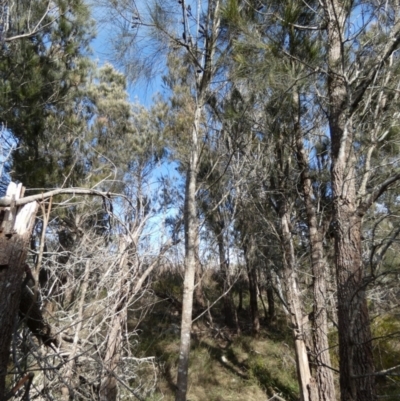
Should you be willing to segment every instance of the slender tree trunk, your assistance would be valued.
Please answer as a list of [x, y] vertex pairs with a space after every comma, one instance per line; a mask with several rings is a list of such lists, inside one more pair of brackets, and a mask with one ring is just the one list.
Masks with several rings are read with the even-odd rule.
[[237, 333], [239, 333], [240, 329], [236, 310], [231, 290], [230, 290], [231, 284], [231, 280], [228, 263], [226, 259], [225, 244], [224, 245], [223, 231], [221, 228], [217, 234], [217, 241], [218, 245], [219, 255], [220, 268], [223, 281], [223, 293], [230, 291], [223, 298], [223, 309], [225, 322], [227, 326], [232, 328], [236, 328]]
[[298, 287], [297, 278], [295, 254], [290, 229], [290, 221], [289, 212], [285, 204], [281, 206], [281, 225], [283, 245], [284, 263], [284, 276], [286, 288], [287, 299], [291, 320], [295, 345], [297, 371], [300, 388], [301, 401], [314, 401], [318, 400], [318, 394], [315, 381], [312, 377], [309, 362], [306, 345], [306, 341], [304, 329], [304, 325], [306, 320], [301, 309], [301, 305], [300, 292]]
[[265, 320], [267, 320], [268, 316], [268, 311], [263, 298], [262, 293], [262, 288], [261, 290], [260, 286], [258, 282], [258, 296], [263, 307]]
[[[16, 326], [16, 321], [20, 304], [22, 284], [24, 278], [26, 258], [29, 247], [31, 233], [38, 207], [37, 202], [33, 202], [22, 207], [18, 208], [14, 205], [4, 208], [0, 208], [1, 215], [0, 226], [0, 335], [0, 401], [5, 401], [5, 382], [10, 351], [10, 346], [13, 332]], [[13, 197], [17, 201], [23, 194], [23, 188], [21, 184], [10, 183], [7, 192], [7, 196]]]
[[254, 335], [258, 334], [260, 330], [260, 324], [258, 304], [258, 293], [257, 278], [257, 274], [254, 257], [254, 249], [253, 238], [250, 238], [249, 243], [245, 245], [244, 250], [246, 260], [246, 264], [249, 284], [250, 306], [252, 321], [252, 330]]
[[250, 304], [252, 319], [252, 328], [254, 335], [258, 335], [260, 328], [260, 321], [258, 303], [258, 296], [257, 275], [257, 271], [255, 265], [249, 265], [248, 268], [249, 285], [250, 299]]
[[181, 337], [178, 367], [176, 401], [186, 401], [187, 388], [188, 384], [188, 374], [191, 336], [193, 301], [193, 297], [195, 281], [196, 264], [198, 227], [196, 197], [196, 185], [198, 158], [198, 133], [202, 108], [202, 103], [197, 103], [196, 108], [192, 132], [190, 157], [186, 180], [184, 225], [185, 229], [185, 272], [183, 293], [181, 327]]
[[332, 162], [331, 175], [333, 202], [333, 219], [335, 234], [335, 261], [337, 278], [340, 372], [341, 401], [376, 401], [376, 395], [370, 324], [363, 279], [364, 275], [361, 248], [361, 218], [358, 213], [357, 206], [354, 153], [352, 148], [353, 144], [352, 122], [349, 108], [350, 96], [345, 76], [343, 62], [345, 58], [342, 35], [345, 30], [346, 12], [345, 6], [338, 0], [333, 0], [324, 2], [326, 15], [328, 22], [328, 71], [329, 121], [332, 149]]
[[315, 380], [311, 375], [311, 370], [307, 350], [305, 325], [308, 319], [304, 314], [302, 308], [302, 302], [300, 290], [298, 286], [297, 265], [291, 229], [291, 210], [293, 206], [290, 197], [290, 190], [284, 183], [287, 179], [290, 171], [292, 167], [290, 157], [285, 160], [284, 153], [283, 136], [278, 140], [276, 149], [277, 161], [279, 166], [278, 179], [271, 181], [274, 187], [278, 184], [276, 188], [277, 192], [281, 194], [278, 201], [272, 202], [278, 215], [280, 223], [280, 236], [283, 260], [283, 276], [286, 299], [286, 306], [288, 310], [291, 321], [296, 355], [296, 364], [301, 401], [318, 401], [318, 393]]
[[196, 107], [193, 118], [193, 126], [190, 141], [190, 153], [186, 179], [184, 218], [185, 240], [185, 270], [183, 294], [182, 308], [180, 350], [178, 364], [177, 389], [175, 401], [186, 401], [188, 382], [188, 374], [192, 321], [193, 299], [196, 266], [198, 226], [196, 198], [199, 151], [199, 140], [200, 122], [206, 94], [209, 89], [215, 70], [214, 59], [220, 24], [219, 10], [220, 0], [209, 1], [207, 5], [207, 15], [204, 22], [207, 38], [204, 43], [204, 51], [199, 53], [197, 48], [193, 48], [193, 41], [189, 41], [190, 31], [187, 18], [187, 9], [184, 0], [182, 0], [182, 14], [184, 25], [185, 40], [187, 45], [187, 49], [191, 48], [189, 54], [195, 71], [202, 65], [201, 74], [196, 75], [196, 96], [195, 103]]
[[282, 285], [280, 276], [277, 273], [276, 275], [276, 285], [274, 288], [275, 291], [282, 304], [283, 312], [284, 310], [285, 315], [289, 315], [290, 313], [288, 309], [288, 305], [286, 300], [284, 296], [283, 286]]
[[312, 329], [314, 362], [316, 366], [316, 375], [317, 387], [320, 401], [328, 401], [336, 399], [334, 382], [329, 351], [327, 314], [327, 308], [328, 301], [326, 280], [327, 274], [327, 265], [324, 257], [323, 242], [322, 243], [323, 235], [320, 231], [323, 227], [319, 229], [317, 218], [317, 213], [313, 202], [314, 196], [312, 184], [309, 173], [309, 162], [304, 148], [303, 139], [300, 129], [300, 121], [296, 125], [296, 136], [297, 158], [301, 173], [301, 181], [304, 200], [306, 209], [311, 255], [311, 265], [313, 276], [313, 310]]
[[115, 377], [118, 366], [121, 356], [122, 330], [126, 319], [126, 310], [125, 307], [114, 315], [110, 324], [111, 330], [110, 330], [107, 342], [107, 350], [104, 359], [104, 365], [105, 375], [101, 382], [99, 396], [99, 401], [116, 401], [118, 397], [118, 383]]
[[273, 281], [271, 272], [269, 268], [267, 268], [267, 286], [266, 290], [267, 294], [268, 310], [268, 319], [269, 323], [274, 321], [276, 316], [275, 311], [275, 302], [274, 298]]
[[239, 298], [238, 303], [237, 312], [242, 312], [243, 310], [243, 281], [241, 280], [239, 284], [238, 292], [238, 296]]
[[[194, 309], [200, 308], [198, 309], [203, 310], [206, 308], [207, 304], [206, 298], [203, 290], [203, 286], [202, 277], [203, 273], [199, 255], [200, 241], [199, 230], [197, 228], [196, 233], [196, 243], [195, 247], [196, 251], [196, 261], [195, 278], [194, 301]], [[199, 222], [197, 222], [195, 226], [199, 227]], [[207, 315], [211, 315], [211, 311], [209, 310]]]

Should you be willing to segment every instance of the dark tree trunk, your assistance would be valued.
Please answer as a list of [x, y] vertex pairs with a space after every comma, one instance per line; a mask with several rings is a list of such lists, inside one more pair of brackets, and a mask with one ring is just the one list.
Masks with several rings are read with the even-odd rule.
[[[328, 301], [326, 280], [327, 276], [327, 265], [325, 260], [322, 240], [324, 227], [318, 226], [317, 212], [314, 203], [315, 199], [312, 182], [309, 172], [309, 164], [304, 145], [304, 139], [301, 134], [300, 121], [298, 121], [295, 128], [296, 132], [297, 161], [301, 172], [300, 177], [307, 218], [311, 257], [311, 267], [313, 275], [313, 313], [312, 326], [313, 348], [312, 353], [318, 392], [320, 401], [328, 401], [336, 399], [335, 388], [330, 356], [329, 352], [327, 310]], [[300, 107], [299, 101], [297, 101], [298, 107]]]
[[275, 310], [275, 302], [274, 298], [273, 281], [272, 277], [271, 272], [268, 268], [267, 271], [267, 286], [266, 290], [267, 294], [268, 312], [268, 319], [269, 323], [274, 321], [276, 317]]
[[260, 330], [260, 322], [258, 304], [258, 299], [257, 276], [257, 272], [255, 266], [249, 266], [248, 269], [249, 284], [250, 300], [250, 304], [252, 320], [252, 329], [254, 334], [257, 335]]
[[264, 313], [264, 319], [267, 320], [268, 316], [268, 311], [264, 301], [264, 299], [262, 295], [262, 290], [259, 284], [258, 285], [258, 296], [262, 305]]
[[254, 253], [255, 249], [254, 240], [250, 237], [249, 244], [245, 244], [244, 250], [246, 261], [246, 265], [248, 277], [249, 285], [250, 306], [252, 321], [252, 328], [253, 334], [257, 335], [260, 330], [260, 324], [258, 304], [258, 285], [257, 274], [254, 257]]
[[374, 362], [373, 358], [369, 316], [363, 279], [364, 274], [361, 256], [361, 221], [352, 211], [346, 210], [348, 205], [339, 204], [335, 202], [335, 216], [340, 217], [337, 221], [335, 244], [335, 259], [337, 274], [338, 307], [339, 344], [341, 401], [376, 401], [374, 369]]
[[[10, 350], [10, 345], [13, 332], [18, 314], [21, 294], [21, 287], [24, 275], [24, 264], [26, 257], [28, 244], [25, 240], [30, 238], [25, 238], [15, 235], [8, 239], [2, 235], [0, 239], [0, 252], [2, 255], [0, 269], [0, 363], [0, 400], [3, 401], [5, 394], [5, 381]], [[2, 256], [8, 255], [7, 259]]]
[[242, 312], [243, 310], [243, 284], [241, 283], [239, 284], [238, 295], [239, 298], [238, 303], [237, 312]]
[[335, 240], [335, 260], [337, 279], [340, 370], [341, 401], [376, 401], [376, 394], [369, 315], [366, 301], [361, 246], [361, 220], [357, 208], [357, 201], [355, 168], [356, 162], [353, 149], [353, 128], [349, 103], [351, 99], [342, 63], [346, 57], [344, 53], [344, 39], [342, 35], [345, 30], [347, 11], [343, 3], [338, 0], [324, 1], [326, 18], [328, 22], [328, 71], [329, 121], [332, 163], [331, 174], [333, 205], [333, 217]]

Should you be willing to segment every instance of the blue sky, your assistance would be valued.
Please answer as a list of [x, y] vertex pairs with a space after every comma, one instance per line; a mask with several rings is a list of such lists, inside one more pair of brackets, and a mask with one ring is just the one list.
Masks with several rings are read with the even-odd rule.
[[[111, 24], [101, 22], [97, 27], [97, 36], [91, 45], [93, 53], [92, 58], [97, 61], [100, 66], [106, 63], [114, 64], [112, 65], [123, 73], [123, 68], [112, 62], [112, 42], [113, 36], [116, 32], [116, 28]], [[129, 84], [128, 91], [129, 97], [131, 102], [138, 102], [147, 108], [152, 105], [154, 96], [158, 93], [163, 92], [162, 83], [162, 71], [150, 82], [142, 80]], [[178, 187], [183, 184], [181, 175], [177, 172], [177, 162], [169, 162], [165, 160], [153, 169], [150, 179], [150, 183], [149, 190], [153, 195], [159, 191], [159, 184], [163, 176], [168, 178], [174, 187]], [[156, 244], [164, 241], [164, 218], [174, 216], [179, 210], [176, 206], [167, 211], [162, 211], [154, 216], [150, 219], [147, 234], [149, 234], [152, 242]], [[104, 15], [105, 11], [94, 4], [93, 9], [93, 17], [97, 20], [105, 21]]]
[[[96, 26], [97, 35], [91, 46], [93, 53], [92, 58], [97, 61], [100, 66], [108, 62], [113, 64], [115, 68], [123, 72], [123, 68], [112, 61], [112, 41], [116, 33], [116, 28], [112, 23], [112, 21], [108, 24], [104, 22], [107, 12], [104, 8], [100, 8], [96, 2], [92, 7], [93, 13], [93, 17], [96, 21], [97, 27]], [[161, 74], [160, 74], [147, 83], [144, 79], [133, 83], [129, 83], [128, 90], [130, 101], [134, 102], [138, 102], [147, 107], [153, 103], [154, 96], [158, 93], [163, 92]]]

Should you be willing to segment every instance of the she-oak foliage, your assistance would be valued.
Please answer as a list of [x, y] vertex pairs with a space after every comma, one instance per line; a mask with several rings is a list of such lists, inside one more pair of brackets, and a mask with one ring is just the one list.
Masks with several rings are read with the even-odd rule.
[[[0, 56], [1, 90], [0, 109], [1, 121], [19, 144], [14, 156], [13, 175], [31, 187], [101, 183], [105, 191], [115, 187], [137, 197], [137, 210], [128, 215], [146, 219], [151, 203], [142, 193], [142, 180], [161, 152], [163, 139], [153, 132], [166, 133], [170, 155], [178, 160], [186, 174], [185, 207], [186, 265], [177, 400], [185, 400], [189, 386], [189, 356], [195, 274], [199, 267], [199, 219], [204, 218], [216, 240], [225, 290], [232, 286], [225, 242], [232, 227], [235, 231], [228, 245], [243, 253], [248, 270], [253, 331], [258, 335], [260, 326], [257, 297], [264, 283], [277, 294], [287, 314], [295, 347], [300, 396], [303, 401], [329, 401], [339, 389], [342, 401], [377, 399], [376, 371], [369, 313], [375, 306], [367, 303], [372, 293], [396, 290], [386, 277], [395, 271], [385, 256], [394, 254], [400, 229], [396, 215], [398, 207], [397, 193], [399, 174], [397, 153], [399, 137], [398, 84], [399, 9], [395, 2], [287, 1], [211, 1], [202, 3], [206, 12], [195, 16], [194, 5], [184, 1], [158, 4], [151, 10], [150, 39], [168, 55], [164, 82], [171, 92], [170, 103], [160, 104], [161, 121], [139, 106], [132, 108], [126, 100], [124, 77], [108, 65], [97, 71], [84, 55], [91, 33], [89, 13], [81, 2], [59, 2], [42, 22], [43, 29], [28, 37], [4, 42]], [[128, 319], [124, 298], [131, 296], [128, 280], [117, 284], [117, 304], [112, 305], [114, 333], [108, 333], [107, 369], [116, 369], [121, 360], [120, 334]], [[328, 334], [334, 331], [338, 324], [340, 388], [336, 388]], [[117, 383], [110, 371], [105, 371], [101, 383], [102, 398], [117, 397]], [[120, 242], [121, 270], [129, 275], [132, 262], [122, 255], [136, 255], [134, 243]], [[24, 35], [25, 18], [14, 15], [5, 33], [10, 37]], [[234, 299], [227, 297], [224, 310], [234, 315]], [[135, 10], [132, 27], [146, 24]], [[36, 19], [46, 13], [37, 2]], [[236, 317], [225, 322], [239, 329]], [[62, 224], [77, 236], [65, 217]], [[131, 220], [121, 231], [135, 224]], [[337, 281], [330, 280], [333, 270]], [[130, 192], [129, 184], [138, 185]]]
[[[90, 62], [87, 56], [94, 26], [87, 5], [81, 1], [34, 2], [14, 1], [2, 13], [8, 12], [8, 29], [3, 32], [3, 43], [0, 55], [1, 90], [0, 107], [1, 123], [14, 139], [16, 147], [13, 157], [13, 177], [22, 180], [27, 187], [53, 187], [58, 184], [62, 176], [61, 169], [71, 173], [71, 184], [76, 184], [76, 174], [80, 174], [83, 166], [77, 166], [74, 159], [76, 142], [90, 117], [90, 108], [84, 104], [85, 93], [82, 89], [86, 83], [89, 75]], [[32, 32], [28, 37], [23, 36]], [[73, 169], [77, 170], [72, 174]]]

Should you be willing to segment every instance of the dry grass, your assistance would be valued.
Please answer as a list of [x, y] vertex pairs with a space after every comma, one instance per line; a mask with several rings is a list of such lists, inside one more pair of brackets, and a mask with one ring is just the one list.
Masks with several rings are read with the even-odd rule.
[[[240, 336], [230, 341], [219, 338], [213, 338], [210, 331], [208, 337], [203, 331], [203, 336], [194, 340], [190, 359], [188, 401], [257, 401], [266, 399], [278, 393], [287, 400], [296, 400], [298, 391], [296, 379], [295, 363], [292, 357], [293, 352], [280, 335], [269, 335], [266, 330], [258, 339], [247, 336]], [[156, 392], [147, 400], [158, 400], [173, 401], [175, 394], [176, 364], [179, 346], [179, 340], [178, 335], [172, 336], [168, 333], [153, 344], [152, 350], [157, 356], [160, 368], [160, 375]]]
[[[192, 339], [192, 348], [190, 356], [188, 401], [257, 401], [266, 400], [277, 394], [287, 401], [294, 401], [298, 399], [298, 389], [292, 339], [285, 319], [268, 328], [264, 328], [257, 339], [246, 333], [238, 336], [224, 328], [224, 317], [219, 303], [212, 309], [213, 323], [206, 322], [206, 316], [193, 324]], [[160, 298], [154, 297], [154, 306], [143, 320], [137, 318], [137, 313], [132, 313], [128, 325], [138, 329], [137, 341], [132, 350], [136, 357], [144, 357], [155, 356], [158, 366], [158, 376], [157, 385], [152, 395], [147, 397], [146, 401], [173, 401], [175, 397], [179, 340], [180, 315], [175, 306], [166, 300], [160, 302]], [[178, 292], [172, 291], [175, 287], [175, 279], [171, 284], [168, 278], [157, 281], [156, 291], [179, 297]], [[243, 312], [240, 317], [242, 330], [250, 329], [249, 312]], [[149, 298], [146, 302], [152, 302]], [[212, 286], [208, 285], [207, 290]]]

